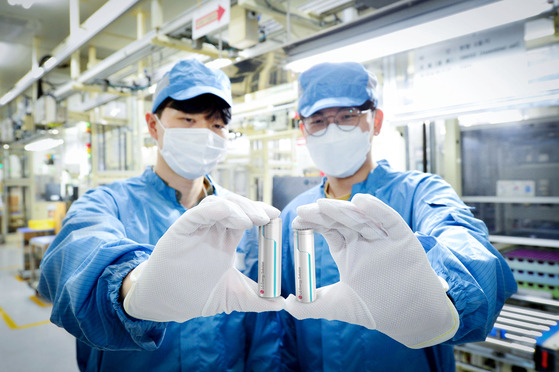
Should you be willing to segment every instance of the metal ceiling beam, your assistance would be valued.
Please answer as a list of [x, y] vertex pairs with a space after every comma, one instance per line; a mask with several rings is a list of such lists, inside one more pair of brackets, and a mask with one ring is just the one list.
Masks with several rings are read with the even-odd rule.
[[68, 58], [73, 53], [78, 50], [85, 44], [141, 0], [109, 0], [92, 15], [79, 27], [73, 30], [67, 38], [53, 50], [52, 56], [42, 67], [30, 71], [20, 79], [13, 88], [0, 99], [0, 106], [5, 105], [28, 89], [35, 82]]
[[[192, 21], [193, 13], [197, 8], [197, 6], [193, 6], [172, 20], [165, 23], [159, 27], [148, 32], [141, 38], [132, 42], [125, 47], [112, 54], [81, 74], [77, 81], [70, 81], [60, 87], [54, 91], [54, 95], [58, 101], [74, 93], [74, 83], [89, 84], [97, 79], [104, 79], [124, 68], [144, 58], [158, 49], [162, 47], [156, 44], [161, 44], [165, 37], [161, 35], [169, 35], [187, 27]], [[202, 51], [201, 54], [208, 54]]]
[[220, 53], [216, 48], [211, 46], [207, 44], [203, 44], [200, 49], [196, 49], [192, 47], [192, 43], [187, 41], [180, 40], [171, 38], [166, 35], [159, 34], [151, 40], [151, 43], [158, 46], [171, 48], [192, 53], [196, 53], [205, 55], [209, 56], [213, 58], [218, 58]]
[[55, 90], [54, 95], [57, 100], [63, 99], [72, 93], [75, 83], [83, 84], [87, 84], [96, 79], [104, 79], [112, 73], [116, 72], [130, 64], [133, 59], [134, 62], [142, 58], [153, 51], [149, 48], [155, 48], [151, 43], [151, 39], [156, 36], [156, 31], [152, 30], [146, 34], [143, 38], [135, 41], [104, 59], [99, 62], [94, 66], [83, 72], [76, 81], [70, 81]]
[[[296, 9], [289, 9], [289, 23], [291, 27], [291, 33], [298, 38], [313, 34], [323, 29], [315, 19], [310, 17], [309, 15]], [[253, 12], [263, 14], [275, 20], [287, 29], [288, 21], [288, 14], [281, 9], [275, 9], [269, 6], [265, 1], [259, 0], [238, 0], [237, 5]]]

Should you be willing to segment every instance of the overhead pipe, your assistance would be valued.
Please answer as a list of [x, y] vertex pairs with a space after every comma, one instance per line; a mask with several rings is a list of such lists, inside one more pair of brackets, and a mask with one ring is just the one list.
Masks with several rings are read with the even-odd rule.
[[[148, 55], [159, 45], [167, 46], [166, 42], [173, 43], [176, 47], [178, 44], [166, 35], [177, 31], [183, 28], [192, 22], [193, 12], [198, 8], [194, 6], [184, 12], [173, 20], [165, 23], [159, 27], [148, 32], [140, 39], [134, 41], [104, 59], [91, 68], [83, 72], [77, 80], [68, 82], [54, 91], [54, 95], [58, 101], [72, 94], [75, 84], [86, 84], [91, 83], [97, 79], [104, 79], [116, 72], [134, 63]], [[191, 50], [194, 52], [202, 54], [209, 54], [209, 51]]]
[[[42, 66], [25, 74], [16, 84], [14, 88], [4, 95], [0, 100], [0, 107], [10, 102], [28, 89], [34, 83], [57, 66], [68, 58], [73, 53], [78, 50], [85, 44], [141, 0], [109, 0], [92, 15], [79, 27], [74, 27], [75, 18], [71, 19], [71, 33], [66, 39], [53, 50], [52, 57]], [[75, 12], [75, 4], [70, 6], [72, 15]]]

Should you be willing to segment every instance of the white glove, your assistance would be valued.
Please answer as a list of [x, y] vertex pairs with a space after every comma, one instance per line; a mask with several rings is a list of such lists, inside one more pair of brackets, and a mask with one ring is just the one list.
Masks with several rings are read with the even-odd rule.
[[235, 194], [229, 194], [223, 197], [208, 196], [197, 206], [185, 212], [158, 241], [149, 259], [135, 268], [131, 274], [132, 285], [124, 300], [124, 309], [129, 315], [141, 319], [156, 321], [170, 321], [183, 322], [193, 318], [237, 311], [248, 312], [278, 311], [284, 308], [284, 298], [266, 299], [257, 296], [257, 284], [234, 267], [235, 252], [245, 230], [257, 225], [262, 225], [279, 216], [279, 210], [261, 202], [255, 202]]
[[366, 194], [356, 194], [351, 202], [328, 199], [321, 199], [316, 203], [297, 208], [298, 216], [291, 225], [296, 229], [311, 228], [325, 237], [340, 274], [340, 282], [317, 289], [316, 300], [311, 303], [298, 302], [293, 294], [286, 299], [286, 310], [298, 319], [315, 318], [344, 321], [377, 330], [410, 348], [420, 348], [434, 345], [450, 339], [457, 331], [459, 324], [458, 313], [446, 294], [442, 279], [437, 276], [428, 261], [425, 251], [409, 227], [397, 212], [373, 196]]

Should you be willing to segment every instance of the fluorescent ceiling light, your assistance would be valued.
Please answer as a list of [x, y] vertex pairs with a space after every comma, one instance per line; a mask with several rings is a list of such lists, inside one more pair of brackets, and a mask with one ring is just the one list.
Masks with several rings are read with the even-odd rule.
[[227, 58], [217, 58], [206, 63], [204, 64], [208, 67], [214, 69], [220, 69], [224, 67], [228, 66], [232, 64], [232, 60], [231, 60]]
[[459, 125], [467, 127], [483, 124], [495, 124], [516, 122], [524, 120], [526, 118], [520, 110], [514, 109], [509, 110], [504, 110], [493, 112], [486, 112], [466, 115], [458, 117]]
[[511, 23], [535, 16], [553, 8], [546, 0], [503, 0], [411, 27], [339, 48], [320, 53], [316, 53], [310, 56], [295, 60], [287, 64], [286, 68], [296, 72], [302, 72], [316, 64], [323, 62], [342, 62], [350, 60], [356, 62], [364, 62], [451, 39]]
[[246, 94], [245, 97], [244, 102], [235, 103], [232, 108], [232, 114], [234, 118], [244, 113], [262, 110], [267, 110], [271, 107], [277, 107], [280, 105], [292, 103], [297, 99], [297, 86], [295, 82], [290, 83], [287, 83], [252, 94]]
[[22, 6], [24, 9], [28, 9], [33, 5], [36, 3], [42, 2], [39, 0], [8, 0], [8, 4], [13, 6], [18, 5]]
[[299, 11], [318, 14], [322, 14], [328, 11], [346, 4], [350, 2], [350, 0], [346, 0], [342, 1], [338, 0], [316, 0], [303, 5], [298, 8]]
[[544, 18], [540, 18], [525, 23], [525, 33], [524, 40], [529, 41], [544, 37], [550, 36], [554, 35], [555, 31], [554, 19]]
[[43, 139], [32, 142], [24, 146], [25, 151], [44, 151], [52, 149], [64, 143], [64, 140], [60, 139], [59, 139], [45, 138], [47, 139]]

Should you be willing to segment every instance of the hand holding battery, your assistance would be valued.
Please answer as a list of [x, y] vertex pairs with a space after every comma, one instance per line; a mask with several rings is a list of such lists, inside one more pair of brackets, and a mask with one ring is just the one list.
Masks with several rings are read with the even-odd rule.
[[277, 311], [284, 308], [283, 298], [265, 299], [258, 296], [256, 283], [238, 271], [234, 266], [235, 252], [245, 230], [255, 225], [260, 226], [279, 216], [279, 210], [261, 202], [256, 202], [234, 194], [229, 194], [223, 197], [208, 196], [197, 206], [184, 213], [168, 230], [157, 243], [149, 259], [134, 269], [131, 275], [133, 285], [124, 300], [124, 308], [129, 315], [146, 320], [183, 322], [196, 317], [207, 316], [235, 311], [250, 312]]
[[315, 302], [302, 304], [291, 294], [286, 302], [286, 310], [298, 319], [319, 318], [342, 321], [376, 329], [410, 348], [420, 348], [444, 342], [455, 334], [459, 325], [459, 317], [439, 278], [432, 269], [422, 246], [409, 227], [397, 212], [373, 196], [366, 194], [357, 194], [351, 202], [328, 199], [322, 199], [315, 203], [297, 208], [298, 216], [293, 222], [293, 229], [313, 229], [325, 237], [340, 274], [340, 279], [338, 283], [317, 289]]

